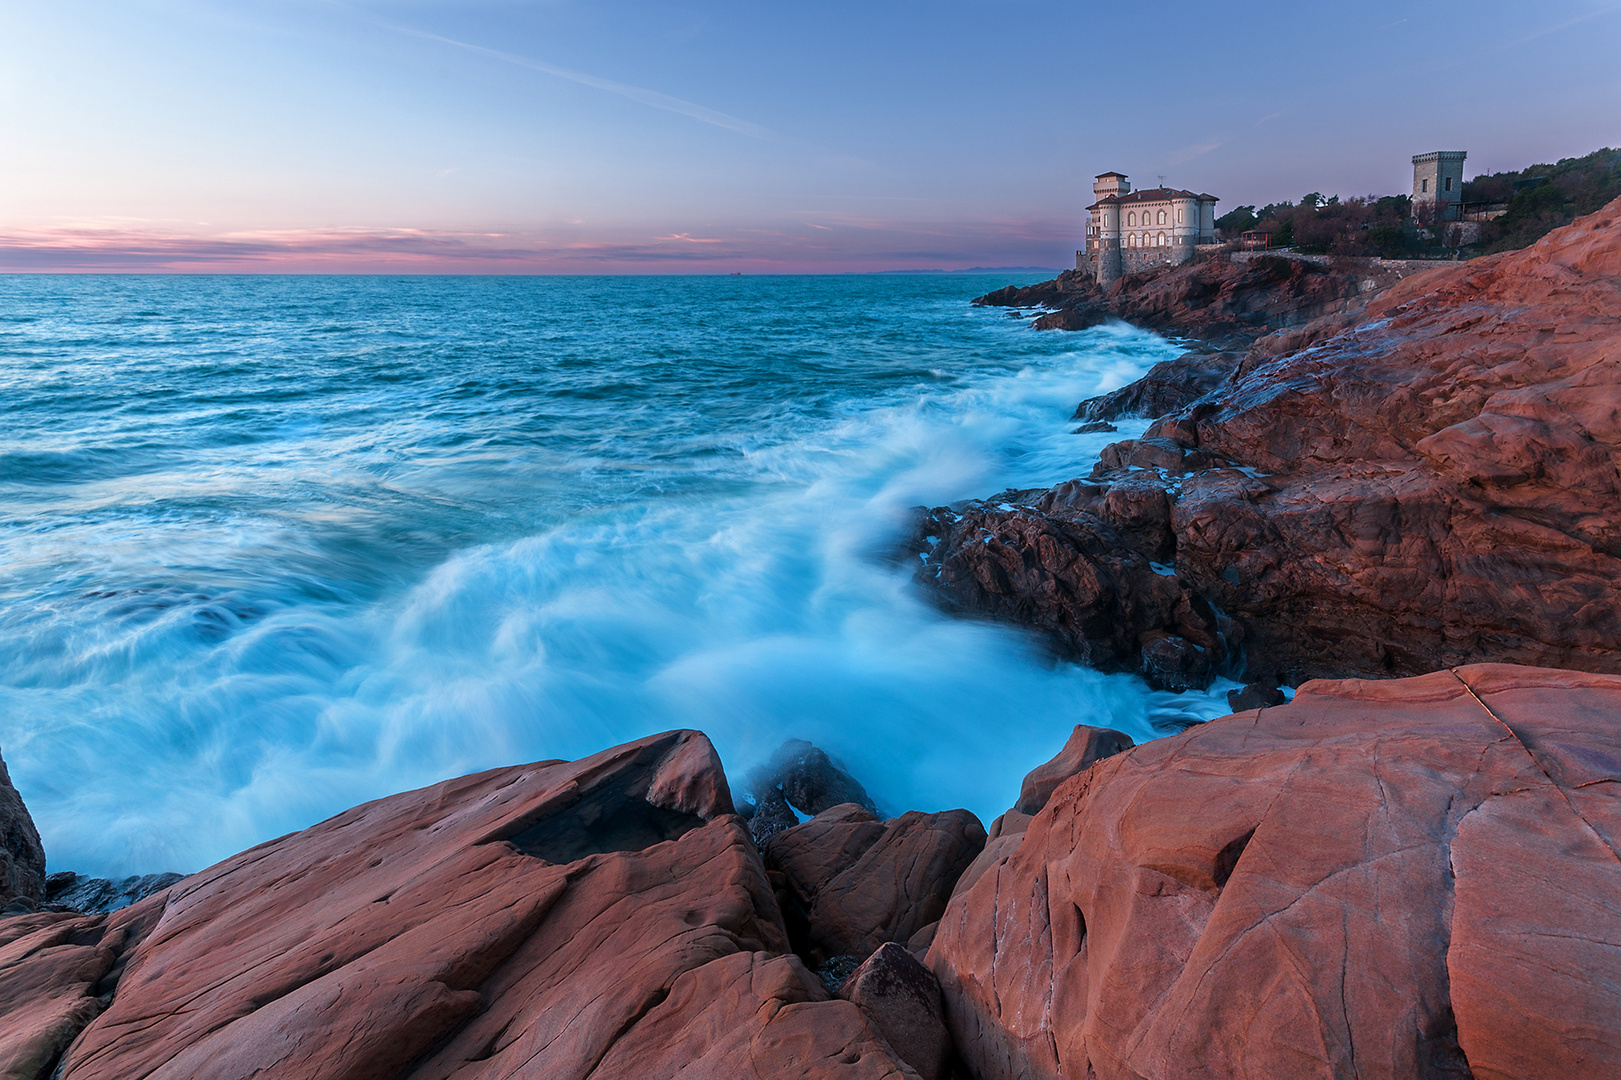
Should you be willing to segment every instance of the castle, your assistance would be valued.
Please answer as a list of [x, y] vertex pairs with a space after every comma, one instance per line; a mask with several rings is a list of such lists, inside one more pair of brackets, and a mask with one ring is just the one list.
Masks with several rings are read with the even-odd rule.
[[1415, 216], [1427, 222], [1459, 221], [1462, 203], [1463, 167], [1466, 156], [1466, 151], [1434, 151], [1411, 157], [1414, 174], [1411, 200]]
[[1193, 258], [1196, 244], [1215, 243], [1215, 196], [1162, 187], [1133, 192], [1125, 173], [1107, 172], [1096, 177], [1093, 189], [1098, 201], [1086, 208], [1092, 216], [1087, 228], [1085, 250], [1077, 252], [1076, 270], [1094, 270], [1099, 283], [1106, 286], [1124, 273], [1187, 262]]

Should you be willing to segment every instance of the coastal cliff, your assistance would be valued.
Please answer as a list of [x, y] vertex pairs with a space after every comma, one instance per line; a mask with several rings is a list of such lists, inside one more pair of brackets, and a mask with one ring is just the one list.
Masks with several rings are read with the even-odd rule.
[[[1063, 655], [1107, 669], [1141, 671], [1160, 686], [1204, 686], [1216, 672], [1285, 678], [1407, 675], [1486, 660], [1621, 672], [1621, 281], [1620, 200], [1525, 249], [1415, 275], [1379, 292], [1362, 310], [1338, 312], [1258, 338], [1214, 385], [1156, 418], [1143, 438], [1110, 445], [1089, 475], [1048, 490], [1018, 491], [928, 512], [916, 536], [923, 582], [952, 610], [1011, 620], [1043, 633]], [[1077, 418], [1118, 415], [1121, 402], [1164, 400], [1131, 387], [1108, 400], [1082, 403]]]

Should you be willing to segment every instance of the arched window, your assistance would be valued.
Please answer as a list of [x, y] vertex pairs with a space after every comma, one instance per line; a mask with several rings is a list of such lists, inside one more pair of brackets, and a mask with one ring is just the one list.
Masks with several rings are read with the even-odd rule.
[[1127, 226], [1133, 226], [1136, 224], [1134, 211], [1127, 214]]
[[1159, 210], [1157, 217], [1157, 223], [1162, 225], [1166, 223], [1166, 214], [1164, 210]]
[[1163, 232], [1158, 235], [1156, 241], [1156, 246], [1166, 246], [1167, 239], [1165, 234]]
[[1178, 208], [1177, 213], [1177, 223], [1180, 224], [1184, 223], [1185, 219], [1184, 208]]

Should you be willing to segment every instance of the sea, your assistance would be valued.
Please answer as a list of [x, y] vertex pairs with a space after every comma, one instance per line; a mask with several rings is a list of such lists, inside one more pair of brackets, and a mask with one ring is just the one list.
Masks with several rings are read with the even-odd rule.
[[1057, 751], [1077, 722], [1118, 727], [1140, 741], [1225, 710], [1224, 689], [1176, 696], [1062, 661], [1018, 628], [943, 615], [914, 580], [917, 555], [900, 550], [914, 509], [1085, 476], [1105, 443], [1141, 433], [1074, 435], [1076, 403], [1134, 380], [1180, 346], [1123, 324], [1074, 333], [1033, 331], [1029, 317], [970, 305], [975, 295], [1040, 276], [916, 275], [648, 277], [2, 276], [0, 297], [0, 751], [42, 834], [51, 869], [110, 876], [197, 868], [374, 798], [485, 768], [587, 754], [663, 729], [698, 727], [713, 739], [735, 784], [788, 738], [809, 739], [846, 765], [888, 812], [968, 807], [988, 822], [1015, 800], [1022, 774]]

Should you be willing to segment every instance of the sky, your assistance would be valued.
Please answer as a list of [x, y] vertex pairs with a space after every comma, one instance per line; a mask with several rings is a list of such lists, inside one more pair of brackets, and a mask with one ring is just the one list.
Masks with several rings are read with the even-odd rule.
[[1119, 169], [1138, 187], [1166, 184], [1216, 193], [1225, 209], [1323, 194], [1384, 194], [1408, 191], [1414, 152], [1467, 149], [1467, 176], [1621, 146], [1621, 3], [1614, 0], [1116, 3], [985, 0], [793, 4], [536, 0], [0, 0], [0, 271], [504, 273], [766, 273], [1072, 266], [1095, 173]]

